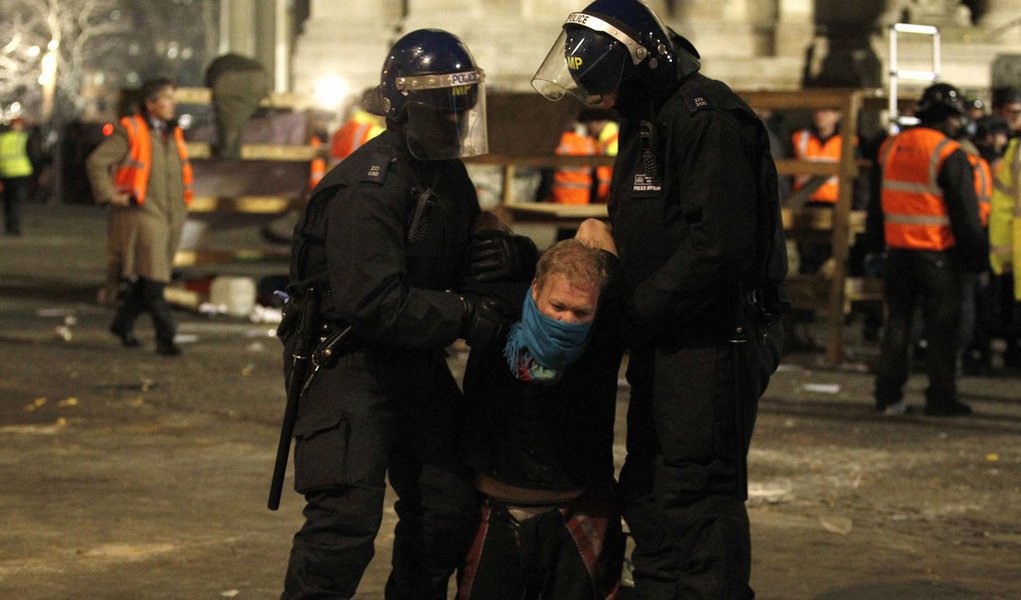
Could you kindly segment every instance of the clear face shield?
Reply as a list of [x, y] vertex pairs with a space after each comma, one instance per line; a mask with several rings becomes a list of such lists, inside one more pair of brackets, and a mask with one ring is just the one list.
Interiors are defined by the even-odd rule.
[[621, 82], [627, 60], [636, 65], [649, 56], [648, 50], [615, 26], [597, 17], [581, 13], [572, 13], [565, 21], [562, 32], [532, 79], [532, 86], [547, 99], [555, 101], [570, 93], [588, 106], [599, 106], [603, 104], [604, 96], [617, 90]]
[[481, 155], [488, 152], [484, 75], [481, 70], [465, 72], [397, 78], [396, 83], [398, 90], [407, 94], [405, 130], [408, 147], [413, 156], [421, 160], [441, 160]]

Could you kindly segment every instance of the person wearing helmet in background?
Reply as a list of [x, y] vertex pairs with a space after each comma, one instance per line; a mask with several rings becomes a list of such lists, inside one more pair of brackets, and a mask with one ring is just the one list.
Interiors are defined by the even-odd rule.
[[531, 82], [537, 91], [553, 101], [571, 93], [589, 107], [613, 108], [623, 117], [607, 207], [626, 282], [630, 289], [628, 328], [630, 340], [627, 456], [620, 478], [624, 516], [636, 544], [632, 556], [636, 592], [640, 598], [751, 598], [746, 460], [759, 398], [779, 361], [782, 332], [769, 330], [774, 315], [784, 307], [782, 282], [787, 271], [776, 176], [767, 130], [755, 113], [724, 84], [701, 75], [699, 55], [689, 41], [665, 27], [649, 8], [636, 0], [598, 0], [566, 18], [561, 34]]
[[[315, 302], [312, 348], [321, 342], [336, 344], [310, 380], [299, 400], [294, 430], [295, 489], [305, 497], [304, 524], [294, 537], [282, 598], [351, 598], [373, 554], [373, 544], [382, 519], [386, 478], [398, 495], [391, 573], [386, 586], [386, 599], [446, 599], [448, 579], [468, 551], [478, 514], [470, 478], [457, 453], [462, 396], [446, 362], [444, 348], [461, 337], [473, 348], [484, 347], [499, 335], [505, 322], [482, 298], [454, 292], [463, 279], [472, 230], [480, 211], [474, 187], [460, 158], [487, 153], [484, 76], [464, 43], [448, 32], [430, 29], [410, 32], [394, 43], [382, 67], [380, 93], [387, 128], [332, 169], [315, 188], [294, 236], [289, 294], [293, 309]], [[288, 366], [298, 333], [285, 321], [280, 328]]]
[[956, 388], [956, 362], [959, 346], [963, 273], [983, 271], [986, 264], [986, 245], [981, 224], [972, 165], [962, 147], [953, 139], [960, 133], [966, 109], [961, 92], [950, 84], [938, 83], [925, 88], [915, 112], [920, 124], [885, 140], [879, 150], [875, 169], [874, 208], [868, 212], [866, 242], [871, 254], [886, 252], [884, 263], [884, 295], [888, 318], [876, 367], [875, 394], [876, 409], [894, 415], [909, 411], [902, 391], [909, 374], [910, 333], [916, 309], [921, 308], [927, 341], [925, 364], [929, 385], [925, 392], [925, 414], [936, 416], [971, 415], [972, 408], [959, 400]]

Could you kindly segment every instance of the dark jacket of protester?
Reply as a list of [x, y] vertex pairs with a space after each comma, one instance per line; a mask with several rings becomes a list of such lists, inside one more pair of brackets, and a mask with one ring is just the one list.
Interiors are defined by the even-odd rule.
[[[561, 491], [583, 489], [612, 481], [614, 468], [612, 451], [619, 364], [623, 352], [617, 324], [624, 309], [619, 273], [615, 273], [602, 292], [589, 343], [582, 357], [564, 371], [562, 378], [553, 384], [520, 381], [511, 371], [503, 354], [504, 340], [485, 350], [472, 352], [464, 375], [464, 391], [468, 413], [464, 456], [467, 463], [476, 472], [513, 486], [539, 490]], [[486, 285], [485, 293], [499, 297], [505, 305], [514, 307], [520, 319], [521, 297], [530, 291], [528, 282]]]
[[[534, 498], [560, 495], [571, 500], [534, 502], [483, 496], [482, 519], [459, 584], [459, 599], [488, 599], [494, 597], [580, 599], [613, 597], [617, 588], [625, 549], [615, 491], [613, 449], [619, 366], [623, 347], [618, 324], [624, 309], [617, 259], [607, 253], [611, 276], [603, 289], [587, 346], [579, 360], [565, 369], [559, 380], [549, 384], [517, 379], [503, 353], [506, 336], [491, 348], [472, 352], [465, 370], [464, 387], [467, 412], [464, 459], [476, 474], [502, 484], [535, 492]], [[517, 309], [515, 320], [520, 318], [521, 299], [531, 292], [527, 282], [484, 284], [480, 292], [500, 299], [504, 305]]]

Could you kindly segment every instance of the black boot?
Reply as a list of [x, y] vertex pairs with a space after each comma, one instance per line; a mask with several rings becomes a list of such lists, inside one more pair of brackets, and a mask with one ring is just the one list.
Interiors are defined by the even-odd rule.
[[119, 338], [123, 347], [138, 347], [142, 344], [135, 336], [133, 332], [135, 320], [145, 309], [145, 304], [143, 296], [143, 286], [141, 280], [125, 284], [117, 300], [117, 307], [114, 319], [108, 330]]
[[151, 314], [156, 336], [156, 353], [161, 355], [174, 356], [181, 354], [181, 348], [174, 343], [176, 331], [176, 323], [172, 311], [164, 296], [165, 283], [145, 280], [143, 293], [147, 309]]

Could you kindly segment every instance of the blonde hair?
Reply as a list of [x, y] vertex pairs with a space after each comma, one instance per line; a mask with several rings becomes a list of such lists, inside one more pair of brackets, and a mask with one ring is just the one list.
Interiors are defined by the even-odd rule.
[[588, 245], [576, 239], [567, 239], [554, 244], [543, 253], [537, 264], [535, 277], [537, 290], [541, 290], [549, 276], [556, 274], [565, 278], [571, 285], [582, 288], [591, 286], [601, 290], [608, 278], [608, 271], [605, 257], [599, 249]]

